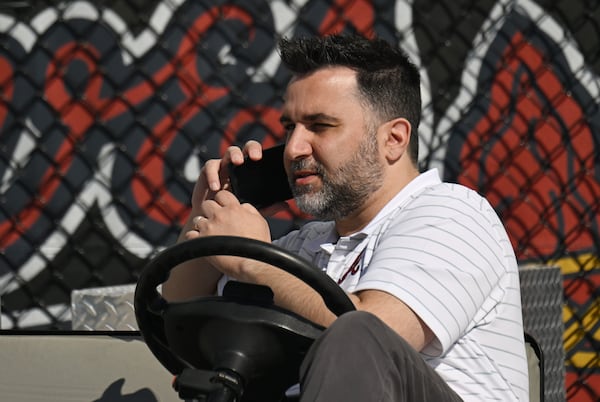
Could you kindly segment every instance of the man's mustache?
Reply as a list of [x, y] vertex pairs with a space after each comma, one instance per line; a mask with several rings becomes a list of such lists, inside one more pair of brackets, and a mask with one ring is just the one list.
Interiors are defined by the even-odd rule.
[[296, 172], [305, 170], [313, 172], [320, 176], [323, 176], [325, 172], [323, 166], [315, 160], [302, 159], [298, 160], [293, 160], [290, 165], [290, 170], [292, 174]]

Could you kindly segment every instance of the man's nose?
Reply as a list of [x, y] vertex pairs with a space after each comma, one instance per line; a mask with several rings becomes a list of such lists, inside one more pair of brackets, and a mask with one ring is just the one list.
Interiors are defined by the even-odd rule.
[[286, 144], [285, 152], [287, 159], [292, 160], [301, 159], [311, 155], [312, 153], [311, 137], [312, 137], [311, 133], [302, 125], [296, 125], [293, 131], [288, 136]]

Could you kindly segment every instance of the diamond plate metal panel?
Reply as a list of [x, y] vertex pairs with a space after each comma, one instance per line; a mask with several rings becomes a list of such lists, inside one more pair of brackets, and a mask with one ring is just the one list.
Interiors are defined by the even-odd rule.
[[73, 291], [71, 296], [72, 326], [72, 330], [131, 330], [133, 331], [138, 329], [134, 311], [133, 298], [135, 290], [135, 284], [128, 285], [82, 289]]

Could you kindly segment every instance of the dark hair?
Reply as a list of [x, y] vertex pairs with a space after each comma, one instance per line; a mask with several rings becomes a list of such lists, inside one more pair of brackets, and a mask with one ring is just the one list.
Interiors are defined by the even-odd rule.
[[384, 40], [379, 38], [369, 39], [356, 35], [330, 35], [321, 37], [306, 37], [289, 39], [283, 38], [279, 40], [279, 52], [283, 63], [293, 74], [304, 75], [324, 67], [333, 66], [344, 66], [357, 71], [357, 84], [359, 92], [382, 121], [386, 121], [399, 117], [404, 117], [410, 122], [412, 129], [409, 151], [412, 162], [417, 166], [418, 154], [418, 138], [417, 129], [420, 121], [421, 111], [420, 78], [418, 69], [401, 49], [394, 47]]

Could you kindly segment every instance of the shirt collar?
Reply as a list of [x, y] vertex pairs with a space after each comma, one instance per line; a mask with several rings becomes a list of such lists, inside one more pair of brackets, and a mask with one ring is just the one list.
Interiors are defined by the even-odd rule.
[[349, 236], [351, 237], [360, 234], [371, 235], [381, 221], [393, 211], [400, 207], [407, 199], [426, 188], [441, 183], [441, 180], [437, 168], [433, 168], [420, 174], [412, 180], [393, 197], [377, 214], [362, 230]]

